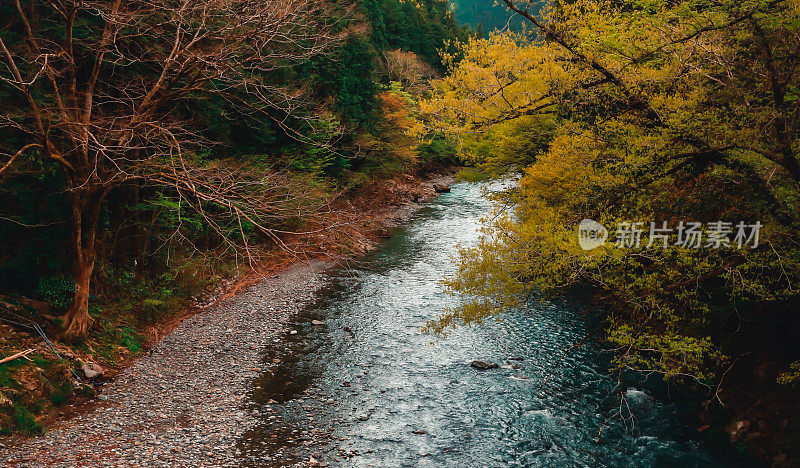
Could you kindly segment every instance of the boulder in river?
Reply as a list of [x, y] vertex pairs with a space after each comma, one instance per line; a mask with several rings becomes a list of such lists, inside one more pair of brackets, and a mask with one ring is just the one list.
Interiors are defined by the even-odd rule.
[[499, 365], [495, 363], [485, 362], [487, 361], [473, 360], [470, 366], [476, 369], [483, 370], [499, 368]]
[[323, 326], [324, 324], [324, 322], [317, 320], [312, 320], [311, 323], [312, 325], [317, 326]]
[[452, 190], [451, 189], [448, 185], [442, 184], [434, 184], [433, 187], [436, 193], [448, 193]]

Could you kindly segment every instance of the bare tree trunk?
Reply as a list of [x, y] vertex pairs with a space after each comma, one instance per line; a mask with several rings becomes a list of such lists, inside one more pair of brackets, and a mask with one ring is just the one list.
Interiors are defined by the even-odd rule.
[[79, 190], [72, 194], [72, 229], [70, 243], [73, 257], [72, 262], [72, 273], [75, 284], [75, 289], [71, 306], [62, 317], [64, 328], [64, 337], [68, 339], [81, 339], [86, 337], [91, 322], [88, 305], [90, 292], [90, 281], [94, 268], [96, 252], [95, 247], [96, 232], [101, 203], [105, 194], [104, 190], [99, 193], [84, 192]]
[[65, 329], [64, 334], [65, 338], [72, 339], [80, 339], [86, 337], [90, 323], [89, 309], [88, 308], [90, 281], [94, 265], [93, 261], [88, 264], [76, 259], [73, 262], [72, 272], [75, 283], [75, 288], [72, 305], [62, 317]]

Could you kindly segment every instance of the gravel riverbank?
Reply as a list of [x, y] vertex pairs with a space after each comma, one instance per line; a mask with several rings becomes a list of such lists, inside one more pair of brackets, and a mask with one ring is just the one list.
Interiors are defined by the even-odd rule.
[[[237, 466], [242, 463], [237, 441], [261, 422], [257, 413], [248, 410], [248, 397], [255, 379], [270, 371], [277, 363], [265, 363], [265, 354], [271, 349], [279, 348], [290, 331], [288, 323], [315, 295], [324, 282], [321, 274], [334, 264], [324, 261], [310, 261], [297, 264], [185, 319], [150, 350], [103, 387], [99, 395], [85, 407], [78, 410], [78, 415], [51, 428], [45, 435], [24, 440], [16, 444], [0, 445], [0, 462], [7, 467], [80, 466]], [[399, 186], [376, 218], [388, 227], [404, 222], [420, 207], [420, 203], [435, 196], [435, 185], [452, 183], [452, 175], [430, 178], [421, 185], [408, 182], [414, 189]]]
[[247, 290], [185, 320], [151, 350], [104, 388], [94, 410], [64, 423], [41, 437], [30, 439], [15, 447], [1, 449], [6, 466], [32, 467], [59, 466], [235, 466], [236, 442], [239, 436], [258, 422], [257, 417], [245, 411], [243, 404], [253, 378], [265, 371], [261, 351], [288, 333], [285, 324], [313, 295], [321, 284], [320, 273], [331, 264], [324, 262], [312, 262], [297, 265], [251, 287]]

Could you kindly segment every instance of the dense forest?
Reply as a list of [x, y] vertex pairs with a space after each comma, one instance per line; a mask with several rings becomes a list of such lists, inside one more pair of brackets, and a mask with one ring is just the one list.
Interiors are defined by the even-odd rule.
[[[479, 244], [461, 249], [456, 273], [442, 280], [446, 291], [465, 300], [425, 326], [433, 334], [493, 319], [532, 302], [588, 295], [596, 326], [585, 340], [601, 341], [611, 354], [619, 408], [625, 406], [627, 383], [658, 379], [666, 393], [697, 401], [705, 438], [782, 467], [800, 464], [800, 408], [796, 403], [800, 380], [800, 245], [796, 236], [800, 223], [800, 5], [795, 1], [554, 1], [549, 3], [425, 0], [360, 0], [355, 3], [253, 0], [93, 2], [17, 0], [0, 4], [0, 244], [1, 353], [15, 358], [0, 364], [3, 432], [41, 433], [36, 414], [90, 389], [73, 385], [69, 365], [32, 353], [27, 361], [14, 357], [26, 330], [72, 346], [73, 352], [116, 363], [137, 354], [145, 344], [144, 330], [175, 317], [198, 294], [281, 256], [301, 260], [322, 253], [343, 258], [352, 252], [353, 198], [371, 195], [373, 181], [464, 164], [461, 180], [502, 180], [510, 187], [493, 195], [496, 211], [486, 218]], [[22, 390], [25, 368], [49, 379], [38, 395]]]
[[[333, 4], [322, 7], [299, 2], [290, 6], [243, 4], [248, 17], [220, 6], [218, 11], [199, 6], [175, 13], [170, 2], [148, 2], [119, 11], [116, 6], [36, 3], [3, 6], [5, 71], [2, 93], [3, 133], [3, 248], [0, 276], [4, 285], [25, 294], [53, 297], [75, 286], [75, 297], [56, 301], [73, 304], [65, 317], [68, 334], [86, 335], [91, 278], [97, 267], [113, 282], [146, 271], [156, 271], [185, 250], [213, 250], [227, 245], [235, 250], [251, 237], [265, 240], [295, 228], [338, 188], [358, 180], [357, 175], [403, 170], [417, 158], [417, 148], [396, 134], [392, 117], [409, 110], [402, 93], [441, 68], [436, 49], [465, 38], [468, 31], [455, 25], [445, 2], [427, 2], [418, 6], [387, 1], [363, 3], [354, 10]], [[131, 266], [131, 259], [145, 259], [151, 264]], [[401, 85], [396, 89], [388, 86], [391, 79]]]
[[[373, 179], [455, 162], [455, 148], [442, 137], [422, 144], [404, 134], [416, 112], [416, 100], [427, 87], [426, 81], [445, 70], [439, 52], [466, 40], [471, 30], [456, 24], [448, 2], [433, 0], [411, 3], [394, 0], [366, 0], [355, 4], [261, 1], [178, 2], [147, 0], [140, 2], [48, 2], [22, 0], [0, 4], [0, 239], [0, 280], [4, 323], [23, 326], [41, 325], [50, 337], [75, 342], [88, 352], [114, 357], [119, 347], [136, 352], [142, 345], [141, 331], [186, 307], [191, 297], [281, 252], [293, 257], [313, 255], [320, 247], [296, 239], [344, 221], [335, 216], [338, 208]], [[22, 395], [8, 425], [31, 429], [24, 408], [38, 403]], [[2, 365], [3, 385], [25, 360]], [[63, 401], [62, 390], [51, 390], [52, 401]], [[328, 249], [347, 249], [345, 238]], [[13, 349], [14, 338], [6, 339], [3, 348]]]

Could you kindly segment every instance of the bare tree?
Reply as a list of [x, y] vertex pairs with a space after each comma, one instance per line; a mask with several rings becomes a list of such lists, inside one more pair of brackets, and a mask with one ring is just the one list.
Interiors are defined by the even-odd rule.
[[280, 188], [285, 178], [260, 176], [242, 166], [221, 163], [209, 168], [192, 161], [192, 150], [205, 143], [191, 118], [176, 110], [182, 105], [212, 95], [226, 99], [243, 114], [276, 120], [280, 125], [304, 103], [304, 94], [296, 88], [280, 86], [274, 76], [281, 69], [324, 53], [341, 38], [333, 13], [338, 7], [331, 3], [308, 0], [9, 0], [16, 15], [0, 32], [0, 79], [20, 96], [20, 101], [5, 104], [0, 127], [15, 135], [13, 141], [24, 142], [16, 148], [2, 147], [6, 160], [0, 160], [0, 177], [22, 159], [34, 159], [57, 166], [65, 177], [65, 191], [70, 201], [70, 250], [75, 287], [74, 300], [64, 318], [66, 337], [85, 337], [90, 321], [88, 310], [89, 288], [97, 251], [97, 224], [105, 197], [114, 187], [131, 182], [168, 184], [205, 216], [204, 208], [210, 205], [280, 241], [269, 223], [285, 209], [296, 209], [296, 201], [287, 201]]
[[388, 75], [391, 80], [402, 83], [404, 87], [413, 93], [418, 94], [429, 88], [429, 80], [437, 76], [436, 70], [428, 63], [421, 59], [413, 52], [397, 49], [383, 52], [384, 64]]

